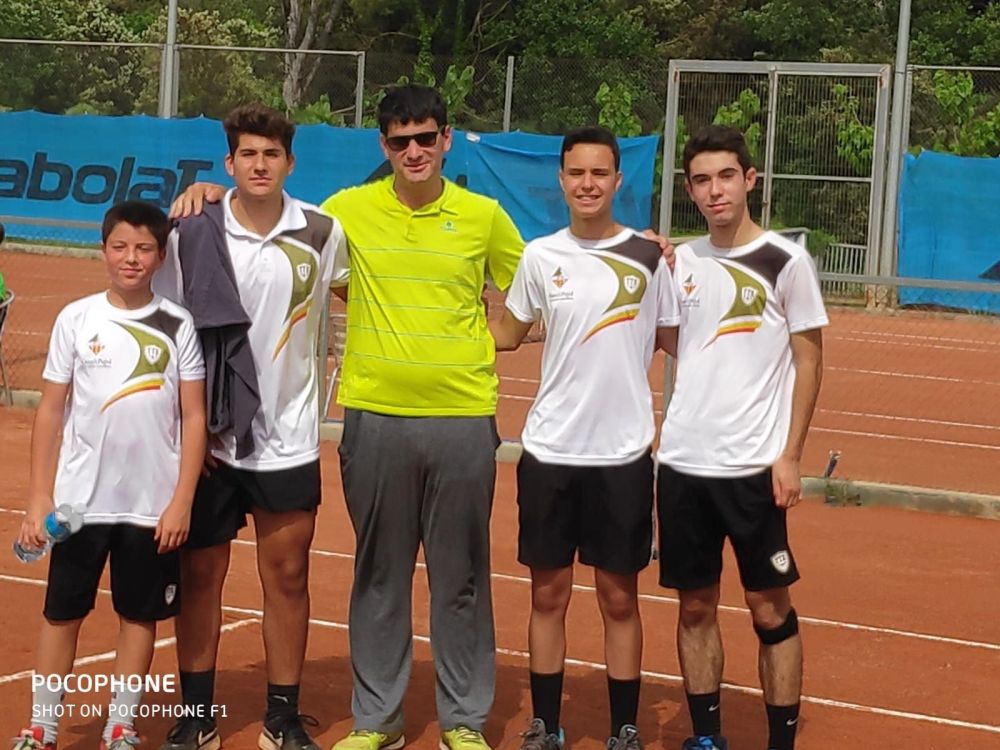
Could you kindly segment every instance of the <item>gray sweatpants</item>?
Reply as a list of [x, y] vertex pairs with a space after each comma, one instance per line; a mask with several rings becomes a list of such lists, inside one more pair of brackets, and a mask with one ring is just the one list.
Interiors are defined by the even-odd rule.
[[438, 721], [443, 731], [462, 724], [481, 731], [493, 702], [495, 677], [495, 641], [491, 597], [489, 525], [495, 481], [495, 451], [499, 443], [493, 417], [394, 417], [347, 409], [340, 451], [343, 487], [356, 538], [355, 574], [350, 605], [349, 630], [354, 683], [352, 707], [355, 730], [399, 731], [403, 728], [402, 703], [410, 674], [412, 655], [412, 581], [419, 544], [423, 543], [430, 589], [430, 634], [435, 666]]

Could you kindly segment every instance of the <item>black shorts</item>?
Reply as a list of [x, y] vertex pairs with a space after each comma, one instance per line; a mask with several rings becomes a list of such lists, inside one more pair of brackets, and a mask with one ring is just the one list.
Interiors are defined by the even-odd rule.
[[760, 591], [787, 586], [798, 580], [799, 574], [788, 543], [785, 509], [775, 506], [770, 469], [744, 478], [710, 478], [682, 474], [661, 463], [657, 481], [660, 580], [661, 586], [683, 590], [692, 590], [711, 586], [721, 581], [723, 540], [728, 536], [733, 546], [743, 587], [749, 591]]
[[155, 530], [122, 523], [118, 524], [89, 524], [63, 542], [52, 547], [43, 615], [50, 621], [68, 621], [82, 619], [93, 609], [101, 577], [110, 554], [111, 589], [114, 611], [125, 619], [138, 622], [152, 622], [167, 619], [178, 613], [180, 600], [180, 579], [179, 554], [176, 550], [162, 555], [157, 552], [158, 544], [154, 539]]
[[254, 471], [237, 468], [221, 462], [207, 476], [201, 475], [196, 490], [193, 504], [189, 536], [185, 546], [192, 549], [206, 548], [234, 540], [240, 529], [247, 525], [246, 515], [256, 507], [272, 513], [298, 511], [316, 511], [321, 501], [321, 484], [320, 463], [319, 459], [301, 466], [271, 471]]
[[522, 455], [517, 468], [519, 519], [518, 561], [532, 568], [555, 569], [572, 566], [578, 549], [580, 562], [608, 572], [625, 575], [638, 572], [648, 565], [651, 554], [653, 498], [653, 464], [649, 452], [629, 464], [614, 466], [575, 466], [543, 463], [526, 451]]

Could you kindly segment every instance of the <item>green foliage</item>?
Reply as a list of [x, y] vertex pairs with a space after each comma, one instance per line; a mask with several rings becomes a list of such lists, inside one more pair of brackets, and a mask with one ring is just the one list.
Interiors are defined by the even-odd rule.
[[757, 160], [760, 153], [759, 149], [763, 131], [758, 119], [761, 111], [761, 104], [759, 96], [751, 89], [747, 88], [741, 91], [734, 102], [719, 107], [713, 120], [713, 124], [734, 127], [742, 131], [751, 157]]
[[324, 93], [316, 101], [293, 110], [289, 115], [294, 123], [303, 125], [314, 124], [325, 124], [335, 126], [345, 126], [344, 113], [336, 112], [332, 109], [330, 100], [328, 95]]
[[836, 123], [836, 154], [846, 161], [856, 173], [863, 174], [870, 171], [874, 149], [875, 126], [864, 124], [858, 115], [860, 103], [846, 85], [838, 83], [833, 86], [834, 100], [832, 106], [834, 119]]
[[617, 136], [628, 137], [641, 135], [641, 124], [633, 111], [633, 96], [631, 91], [623, 82], [610, 87], [606, 82], [602, 82], [595, 96], [595, 101], [600, 107], [598, 118], [598, 123], [614, 132]]
[[934, 72], [932, 93], [941, 112], [940, 125], [934, 128], [932, 146], [933, 150], [968, 156], [1000, 156], [1000, 102], [995, 94], [991, 97], [976, 92], [972, 76], [966, 72], [953, 73], [945, 70], [939, 70]]

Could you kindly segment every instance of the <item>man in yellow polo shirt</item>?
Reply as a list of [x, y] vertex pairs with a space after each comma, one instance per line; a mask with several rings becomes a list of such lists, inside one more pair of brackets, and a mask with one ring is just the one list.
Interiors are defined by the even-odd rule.
[[[431, 591], [431, 640], [437, 674], [436, 695], [442, 750], [490, 750], [481, 732], [494, 698], [495, 643], [491, 596], [489, 524], [495, 477], [497, 383], [494, 346], [481, 296], [487, 274], [502, 291], [510, 285], [525, 243], [498, 201], [468, 191], [441, 177], [444, 156], [453, 142], [445, 104], [436, 89], [411, 84], [389, 90], [379, 106], [380, 145], [394, 172], [382, 180], [339, 191], [321, 206], [339, 219], [349, 240], [350, 270], [346, 297], [348, 327], [338, 400], [346, 409], [340, 452], [344, 492], [357, 539], [349, 622], [353, 674], [353, 731], [334, 746], [334, 750], [396, 750], [404, 745], [402, 704], [410, 673], [412, 641], [412, 580], [418, 548], [423, 543]], [[171, 208], [174, 216], [200, 211], [202, 200], [221, 200], [224, 189], [199, 182], [188, 189]]]
[[354, 730], [334, 750], [393, 750], [404, 745], [402, 705], [411, 667], [411, 591], [418, 546], [423, 543], [431, 592], [431, 641], [437, 675], [436, 698], [442, 745], [447, 750], [485, 750], [482, 729], [494, 698], [494, 630], [491, 599], [489, 526], [495, 475], [497, 377], [494, 370], [495, 352], [481, 295], [487, 273], [502, 291], [510, 285], [524, 244], [514, 224], [497, 201], [466, 190], [441, 177], [442, 163], [453, 139], [443, 99], [435, 89], [413, 85], [391, 89], [379, 105], [380, 143], [394, 174], [378, 181], [338, 192], [321, 207], [341, 220], [348, 236], [351, 267], [347, 298], [347, 336], [338, 397], [346, 415], [340, 453], [344, 491], [357, 539], [349, 623], [354, 682], [353, 702]]

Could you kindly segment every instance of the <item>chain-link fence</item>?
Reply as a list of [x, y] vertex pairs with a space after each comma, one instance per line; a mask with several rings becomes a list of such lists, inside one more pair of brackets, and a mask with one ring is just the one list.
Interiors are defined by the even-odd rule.
[[907, 97], [906, 107], [908, 147], [913, 152], [923, 149], [965, 156], [988, 157], [1000, 156], [1000, 67], [908, 66], [906, 79]]

